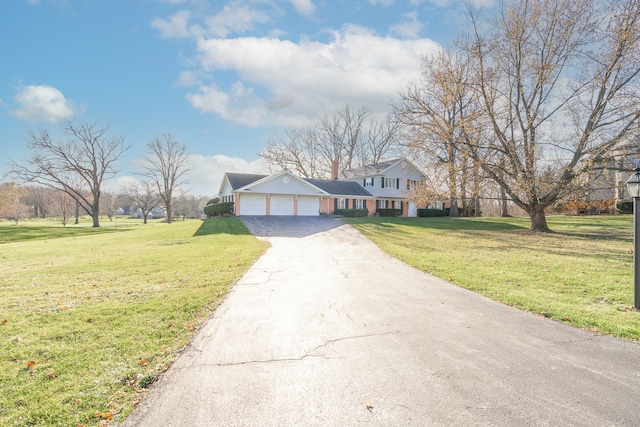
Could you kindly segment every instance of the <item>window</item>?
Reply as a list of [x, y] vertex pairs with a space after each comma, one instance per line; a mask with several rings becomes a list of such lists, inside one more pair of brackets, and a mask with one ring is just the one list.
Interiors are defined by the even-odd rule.
[[363, 209], [364, 201], [363, 199], [354, 199], [354, 208], [357, 209]]
[[337, 205], [337, 209], [346, 209], [346, 199], [342, 198], [339, 198], [338, 201]]
[[380, 209], [385, 209], [386, 207], [386, 201], [384, 200], [378, 200], [377, 203], [377, 208]]
[[394, 188], [398, 189], [399, 187], [399, 178], [385, 178], [384, 177], [383, 188]]

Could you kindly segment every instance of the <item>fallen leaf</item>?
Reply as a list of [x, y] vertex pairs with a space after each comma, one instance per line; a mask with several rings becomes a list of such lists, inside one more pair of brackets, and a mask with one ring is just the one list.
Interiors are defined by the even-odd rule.
[[5, 324], [8, 322], [8, 319], [3, 319], [2, 323]]
[[51, 373], [47, 374], [47, 377], [50, 379], [54, 379], [56, 376], [54, 372], [49, 372]]
[[95, 415], [100, 418], [106, 419], [107, 420], [111, 420], [113, 416], [110, 412], [103, 413], [99, 412], [96, 412]]
[[148, 364], [148, 360], [144, 359], [140, 361], [139, 364], [141, 366], [147, 366]]
[[31, 367], [36, 365], [36, 362], [34, 361], [28, 361], [26, 364], [27, 367]]
[[366, 409], [371, 412], [372, 412], [373, 406], [369, 403], [371, 402], [367, 402], [366, 405]]

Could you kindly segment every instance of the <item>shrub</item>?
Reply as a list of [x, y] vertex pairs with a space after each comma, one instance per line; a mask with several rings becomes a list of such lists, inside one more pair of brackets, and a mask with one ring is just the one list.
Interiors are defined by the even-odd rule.
[[368, 209], [364, 208], [366, 209], [336, 209], [334, 212], [335, 215], [339, 215], [350, 218], [359, 217], [364, 217], [368, 216]]
[[570, 215], [587, 215], [609, 213], [615, 213], [615, 199], [606, 199], [604, 200], [594, 200], [590, 201], [580, 200], [569, 201], [562, 206], [562, 213]]
[[400, 217], [402, 214], [402, 210], [400, 209], [377, 209], [377, 213], [382, 217]]
[[426, 208], [422, 209], [418, 209], [417, 212], [417, 216], [420, 217], [443, 217], [448, 216], [448, 211], [440, 209], [433, 209]]
[[234, 202], [226, 202], [224, 203], [216, 203], [205, 206], [204, 211], [207, 217], [221, 216], [229, 214], [233, 214], [234, 208]]
[[633, 213], [633, 201], [619, 201], [616, 205], [618, 212], [624, 214], [628, 214]]

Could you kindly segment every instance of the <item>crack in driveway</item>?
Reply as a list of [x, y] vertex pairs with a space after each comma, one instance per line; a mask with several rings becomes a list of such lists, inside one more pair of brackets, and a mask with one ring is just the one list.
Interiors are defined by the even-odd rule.
[[273, 363], [292, 362], [301, 361], [307, 358], [313, 357], [317, 357], [329, 360], [338, 358], [328, 357], [324, 355], [313, 354], [317, 351], [332, 344], [345, 341], [390, 335], [399, 333], [401, 331], [389, 331], [389, 332], [350, 336], [328, 340], [313, 349], [300, 357], [267, 359], [263, 360], [253, 360], [238, 362], [217, 363], [203, 364], [196, 365], [199, 367], [219, 367], [238, 366], [254, 364]]

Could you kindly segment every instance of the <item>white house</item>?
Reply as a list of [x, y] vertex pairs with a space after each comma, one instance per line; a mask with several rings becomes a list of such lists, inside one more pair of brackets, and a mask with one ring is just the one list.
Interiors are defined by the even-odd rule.
[[333, 171], [334, 179], [310, 179], [297, 177], [290, 172], [285, 171], [272, 175], [262, 175], [235, 173], [225, 173], [219, 192], [221, 202], [234, 202], [235, 215], [268, 215], [316, 216], [322, 213], [332, 213], [337, 209], [368, 209], [370, 216], [375, 214], [376, 209], [383, 208], [401, 209], [404, 216], [416, 216], [417, 212], [415, 202], [407, 200], [408, 193], [414, 184], [424, 178], [423, 174], [406, 159], [398, 159], [345, 171], [339, 177], [335, 166]]

